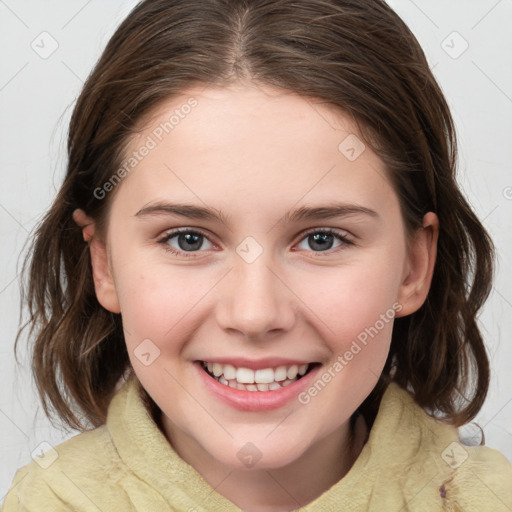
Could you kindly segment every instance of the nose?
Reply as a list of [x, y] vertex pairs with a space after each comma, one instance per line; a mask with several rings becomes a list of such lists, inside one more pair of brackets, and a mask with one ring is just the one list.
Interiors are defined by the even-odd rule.
[[222, 284], [221, 295], [217, 305], [217, 320], [220, 327], [227, 331], [236, 332], [252, 340], [263, 340], [270, 336], [274, 336], [279, 332], [283, 333], [291, 329], [296, 319], [297, 304], [292, 290], [288, 287], [284, 278], [267, 257], [264, 252], [256, 261], [249, 263], [236, 256], [234, 267]]

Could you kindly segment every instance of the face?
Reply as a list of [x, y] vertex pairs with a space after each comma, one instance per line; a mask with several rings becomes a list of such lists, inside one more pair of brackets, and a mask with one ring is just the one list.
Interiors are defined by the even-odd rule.
[[375, 386], [388, 354], [394, 317], [409, 314], [425, 299], [420, 284], [429, 279], [428, 242], [419, 241], [415, 253], [408, 251], [399, 202], [380, 159], [362, 141], [351, 118], [325, 104], [284, 91], [240, 85], [227, 88], [193, 88], [159, 106], [142, 131], [131, 140], [127, 155], [133, 166], [117, 187], [111, 205], [105, 246], [99, 243], [91, 248], [98, 299], [109, 311], [121, 312], [131, 364], [143, 386], [162, 411], [165, 431], [179, 453], [199, 453], [232, 467], [248, 467], [245, 455], [256, 456], [259, 468], [281, 467], [298, 459], [307, 451], [342, 431], [353, 413]]

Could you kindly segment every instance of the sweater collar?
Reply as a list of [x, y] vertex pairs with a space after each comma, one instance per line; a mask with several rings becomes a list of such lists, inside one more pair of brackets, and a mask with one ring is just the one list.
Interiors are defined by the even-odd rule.
[[[187, 463], [177, 454], [151, 417], [141, 397], [141, 385], [136, 377], [132, 376], [114, 396], [108, 411], [107, 426], [120, 457], [131, 471], [161, 495], [178, 510], [184, 510], [201, 507], [210, 512], [241, 512], [237, 506], [214, 490], [191, 465]], [[339, 510], [340, 504], [363, 500], [367, 501], [375, 483], [380, 477], [381, 462], [389, 458], [390, 453], [394, 454], [394, 463], [398, 465], [407, 457], [411, 457], [418, 446], [419, 427], [418, 415], [426, 416], [424, 412], [414, 401], [411, 395], [395, 383], [391, 383], [384, 392], [379, 409], [367, 441], [352, 467], [344, 477], [312, 502], [298, 510], [305, 512], [324, 510]], [[408, 441], [411, 446], [403, 446], [404, 435]]]

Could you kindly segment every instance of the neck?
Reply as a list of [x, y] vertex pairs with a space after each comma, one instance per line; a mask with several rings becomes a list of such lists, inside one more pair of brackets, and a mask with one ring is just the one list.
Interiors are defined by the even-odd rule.
[[361, 452], [367, 437], [366, 425], [362, 417], [358, 417], [352, 430], [349, 420], [335, 431], [305, 451], [302, 456], [286, 466], [269, 469], [238, 470], [221, 463], [207, 452], [193, 439], [174, 425], [164, 415], [162, 422], [164, 433], [179, 456], [194, 468], [212, 488], [246, 512], [280, 512], [298, 509], [316, 499], [346, 475]]

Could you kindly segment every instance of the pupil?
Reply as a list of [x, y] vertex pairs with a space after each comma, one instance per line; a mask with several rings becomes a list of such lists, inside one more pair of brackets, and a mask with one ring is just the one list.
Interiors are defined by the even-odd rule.
[[[195, 234], [191, 233], [186, 233], [184, 234], [180, 234], [178, 238], [178, 242], [181, 250], [188, 251], [199, 249], [201, 247], [202, 239], [202, 235]], [[183, 246], [182, 241], [187, 241], [185, 242], [190, 245], [187, 246]]]
[[[312, 249], [318, 249], [321, 251], [330, 249], [332, 246], [332, 235], [327, 233], [319, 233], [310, 236], [313, 238], [314, 242], [313, 244], [309, 244]], [[320, 244], [316, 247], [314, 247], [314, 244]]]
[[[189, 250], [190, 251], [196, 250], [200, 248], [202, 243], [202, 235], [190, 233], [179, 234], [178, 240], [180, 248], [185, 251]], [[327, 233], [316, 233], [308, 238], [313, 239], [313, 243], [309, 243], [311, 248], [322, 251], [330, 249], [332, 246], [332, 235]], [[183, 242], [184, 240], [188, 247], [183, 246]]]

